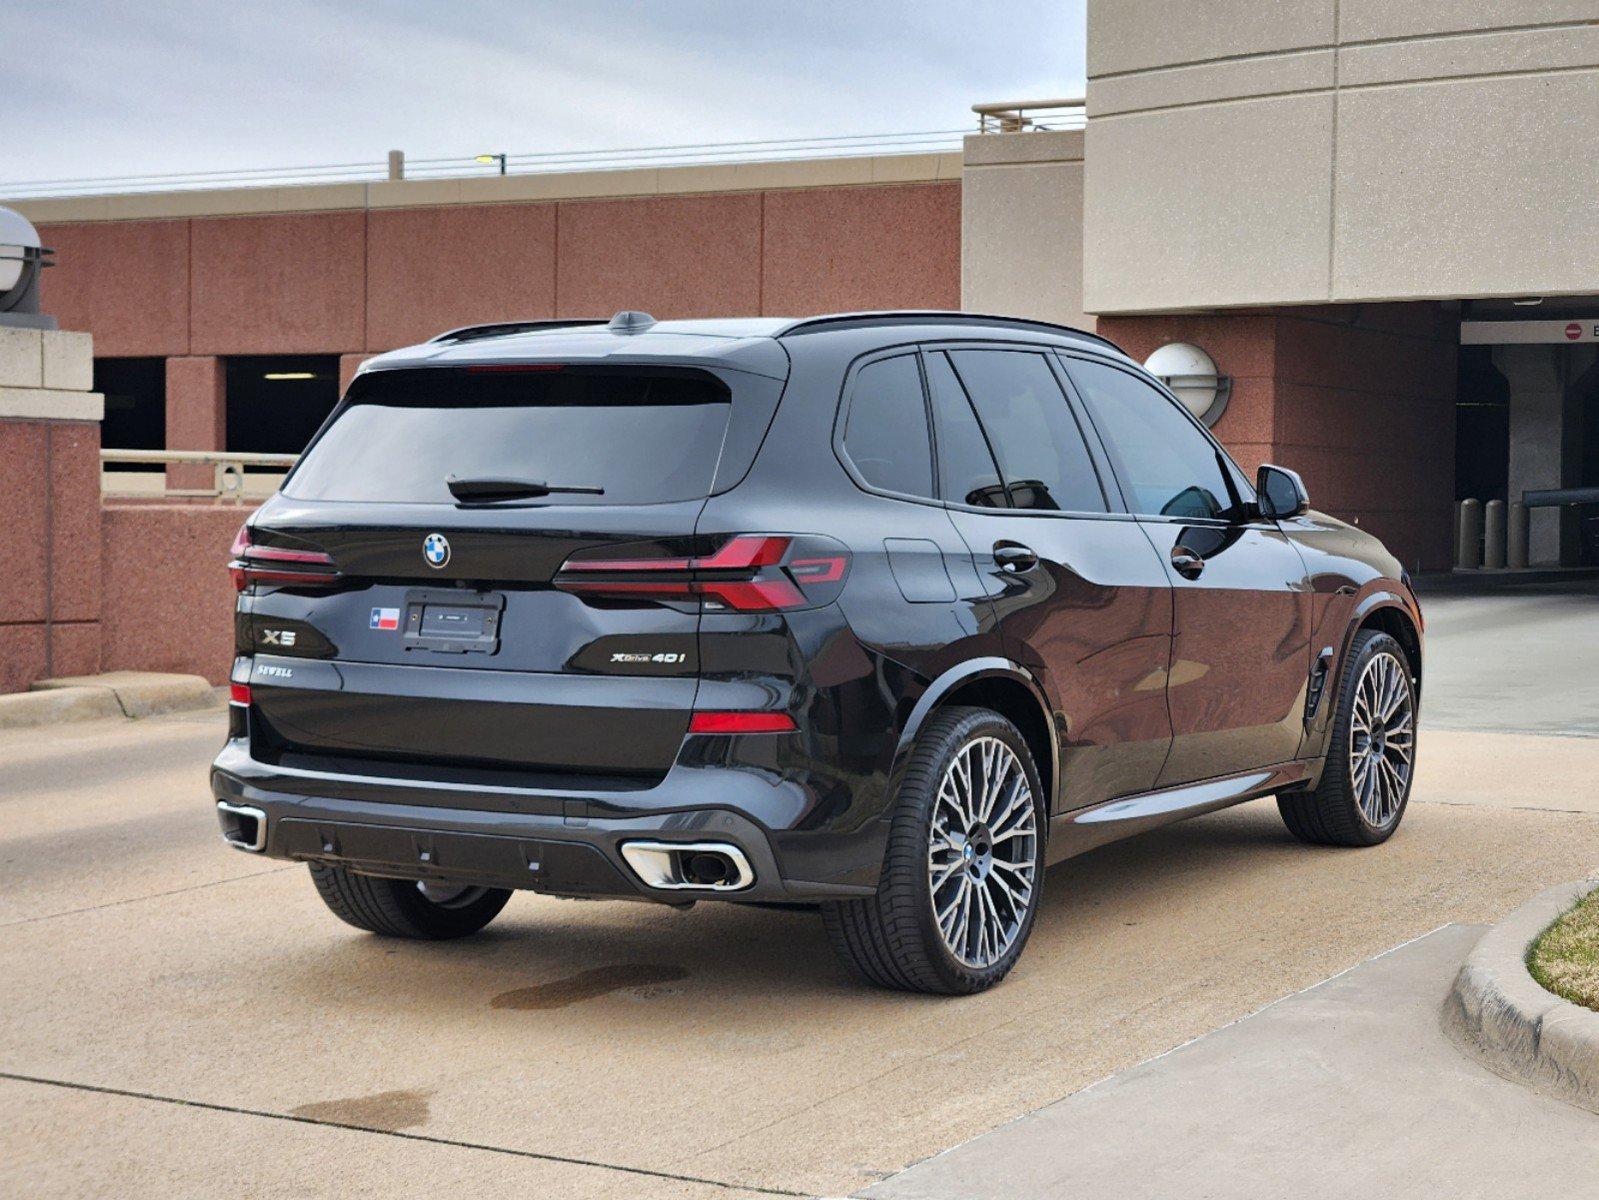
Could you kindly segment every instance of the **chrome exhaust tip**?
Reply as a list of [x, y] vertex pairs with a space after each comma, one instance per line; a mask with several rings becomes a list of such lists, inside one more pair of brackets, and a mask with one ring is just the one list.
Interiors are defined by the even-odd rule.
[[733, 844], [712, 842], [668, 842], [635, 840], [622, 843], [619, 849], [625, 861], [649, 888], [661, 890], [708, 892], [732, 892], [745, 889], [754, 882], [755, 874], [743, 852]]
[[236, 805], [223, 801], [218, 801], [217, 806], [222, 836], [229, 845], [244, 851], [258, 853], [264, 851], [267, 840], [267, 818], [263, 810], [249, 806]]

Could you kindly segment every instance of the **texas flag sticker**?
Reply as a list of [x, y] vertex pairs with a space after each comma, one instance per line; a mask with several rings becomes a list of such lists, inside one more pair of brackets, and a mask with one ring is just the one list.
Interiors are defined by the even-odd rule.
[[399, 626], [399, 608], [373, 608], [371, 612], [369, 628], [377, 630], [397, 630]]

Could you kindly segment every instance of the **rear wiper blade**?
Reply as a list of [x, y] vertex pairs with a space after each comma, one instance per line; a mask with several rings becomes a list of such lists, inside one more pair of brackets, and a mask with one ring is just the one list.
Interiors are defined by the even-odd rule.
[[552, 484], [541, 481], [485, 477], [461, 477], [450, 475], [445, 482], [450, 492], [457, 500], [486, 501], [509, 499], [535, 498], [557, 493], [568, 494], [603, 495], [603, 487]]

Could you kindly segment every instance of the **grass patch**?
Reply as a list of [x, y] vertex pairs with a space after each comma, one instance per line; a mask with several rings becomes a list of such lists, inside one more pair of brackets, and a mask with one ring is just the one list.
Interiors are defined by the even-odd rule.
[[1528, 965], [1533, 978], [1545, 989], [1574, 1003], [1599, 1011], [1599, 890], [1592, 892], [1545, 931], [1534, 944], [1528, 958]]

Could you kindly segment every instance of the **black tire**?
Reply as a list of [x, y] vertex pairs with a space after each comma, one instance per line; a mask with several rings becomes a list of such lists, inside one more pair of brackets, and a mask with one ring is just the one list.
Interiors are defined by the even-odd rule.
[[[1314, 790], [1278, 795], [1279, 810], [1288, 829], [1300, 841], [1318, 845], [1365, 847], [1383, 843], [1394, 833], [1403, 818], [1414, 777], [1416, 694], [1408, 660], [1401, 646], [1392, 636], [1370, 628], [1357, 632], [1339, 680], [1335, 698], [1336, 707], [1326, 761], [1318, 786]], [[1355, 723], [1356, 687], [1373, 661], [1383, 655], [1397, 662], [1410, 717], [1411, 763], [1392, 814], [1374, 822], [1362, 808], [1353, 778], [1352, 727]]]
[[[1038, 772], [1025, 740], [1010, 721], [987, 709], [953, 706], [934, 714], [919, 737], [896, 796], [882, 874], [874, 897], [823, 903], [822, 912], [829, 939], [843, 963], [866, 981], [890, 989], [952, 995], [976, 993], [996, 985], [1011, 970], [1023, 950], [1036, 915], [1043, 884], [1043, 846], [1046, 818]], [[946, 943], [935, 918], [928, 861], [934, 809], [945, 772], [961, 751], [980, 738], [998, 739], [1013, 752], [1021, 766], [1031, 795], [1035, 833], [1031, 836], [1032, 887], [1009, 948], [990, 965], [976, 968], [958, 959]]]
[[428, 898], [415, 881], [390, 879], [360, 874], [346, 869], [313, 863], [308, 865], [316, 890], [329, 909], [340, 919], [357, 928], [382, 935], [427, 940], [443, 940], [467, 936], [482, 929], [499, 914], [511, 896], [510, 889], [468, 888], [460, 897], [441, 903]]

